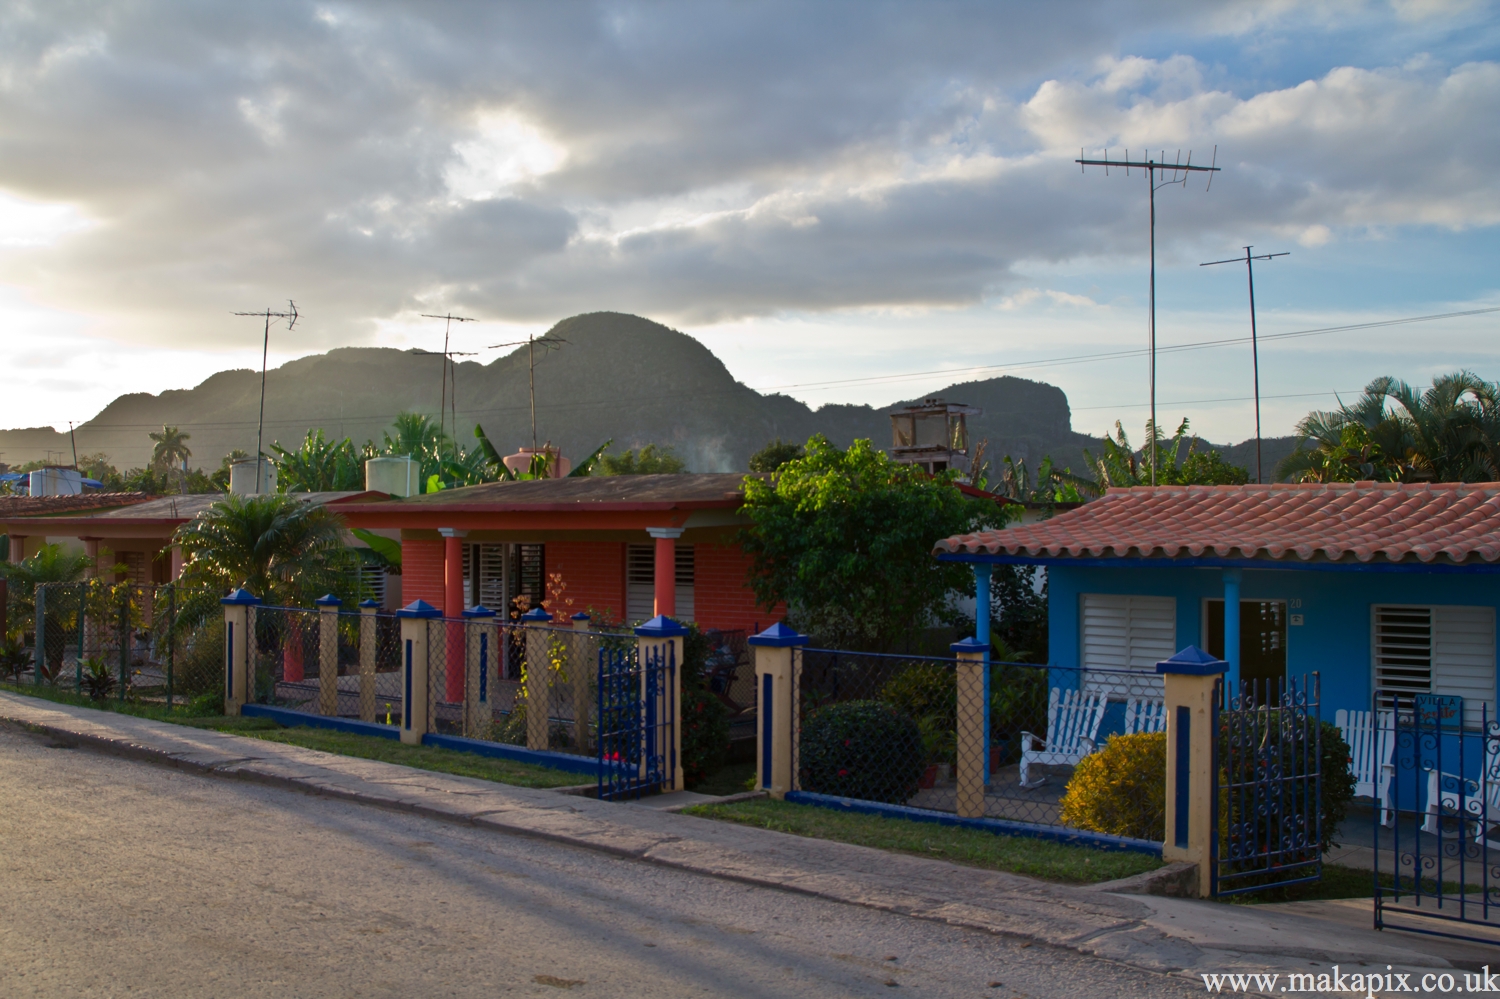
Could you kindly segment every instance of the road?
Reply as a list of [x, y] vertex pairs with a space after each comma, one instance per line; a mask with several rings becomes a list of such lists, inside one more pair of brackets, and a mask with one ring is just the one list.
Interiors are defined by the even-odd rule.
[[193, 774], [68, 747], [53, 740], [0, 725], [0, 996], [340, 997], [437, 996], [786, 997], [890, 996], [898, 988], [929, 996], [1142, 997], [1200, 995], [1201, 986], [1056, 950], [910, 918], [692, 875], [542, 841], [523, 839], [276, 788]]

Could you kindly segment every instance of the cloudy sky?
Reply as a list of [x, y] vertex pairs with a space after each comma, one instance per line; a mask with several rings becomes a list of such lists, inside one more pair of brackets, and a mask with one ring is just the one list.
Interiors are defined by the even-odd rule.
[[[485, 320], [462, 328], [457, 346], [477, 349], [594, 309], [638, 312], [698, 336], [747, 384], [822, 402], [887, 402], [967, 377], [1013, 372], [1065, 387], [1080, 430], [1101, 431], [1119, 417], [1138, 432], [1146, 414], [1147, 185], [1141, 175], [1078, 169], [1079, 150], [1215, 159], [1222, 173], [1158, 192], [1158, 341], [1165, 347], [1248, 334], [1244, 267], [1197, 267], [1241, 250], [1292, 251], [1255, 272], [1262, 335], [1500, 307], [1500, 15], [1493, 4], [1426, 0], [1380, 2], [734, 3], [67, 3], [0, 5], [0, 316], [5, 342], [0, 427], [85, 421], [120, 391], [189, 387], [218, 368], [259, 365], [261, 325], [229, 314], [295, 301], [306, 317], [293, 334], [272, 333], [272, 363], [341, 345], [440, 346], [442, 329], [418, 314], [453, 310]], [[1301, 414], [1388, 372], [1417, 382], [1461, 366], [1500, 379], [1500, 313], [1268, 341], [1261, 352], [1266, 434], [1286, 433]], [[1253, 434], [1249, 347], [1238, 344], [1162, 354], [1158, 393], [1164, 422], [1186, 416], [1211, 440], [1241, 440]]]

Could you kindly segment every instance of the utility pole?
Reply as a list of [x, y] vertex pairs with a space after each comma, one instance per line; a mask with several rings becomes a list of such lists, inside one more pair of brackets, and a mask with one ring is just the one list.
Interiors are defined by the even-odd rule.
[[1256, 459], [1256, 478], [1257, 484], [1263, 483], [1262, 464], [1262, 442], [1258, 364], [1258, 347], [1253, 278], [1253, 259], [1268, 260], [1276, 257], [1289, 255], [1289, 251], [1259, 255], [1251, 255], [1252, 246], [1245, 246], [1245, 256], [1199, 264], [1203, 266], [1242, 262], [1246, 263], [1249, 291], [1254, 391]]
[[258, 495], [262, 489], [264, 409], [270, 318], [287, 318], [287, 329], [291, 331], [300, 315], [293, 301], [289, 299], [288, 311], [282, 312], [273, 311], [269, 307], [261, 312], [234, 312], [235, 316], [256, 316], [264, 318], [263, 356], [256, 452], [257, 466], [255, 491]]
[[[1104, 166], [1107, 174], [1110, 166], [1125, 168], [1127, 176], [1131, 167], [1141, 169], [1148, 180], [1150, 243], [1149, 316], [1148, 328], [1149, 362], [1151, 485], [1157, 485], [1157, 470], [1156, 358], [1155, 320], [1156, 316], [1155, 205], [1154, 195], [1158, 189], [1166, 186], [1181, 185], [1184, 189], [1190, 172], [1210, 173], [1209, 184], [1211, 188], [1211, 174], [1220, 170], [1214, 164], [1207, 167], [1191, 165], [1191, 149], [1186, 163], [1182, 163], [1180, 149], [1175, 162], [1167, 163], [1163, 150], [1160, 160], [1150, 158], [1148, 151], [1145, 159], [1131, 160], [1127, 149], [1124, 160], [1110, 160], [1107, 149], [1103, 159], [1085, 159], [1082, 151], [1078, 160], [1082, 173], [1088, 165]], [[1168, 175], [1172, 178], [1157, 184], [1157, 173]], [[1216, 145], [1212, 163], [1216, 164]]]
[[78, 470], [78, 459], [76, 443], [76, 435], [74, 429], [74, 425], [73, 421], [69, 421], [70, 431], [70, 435], [73, 457], [73, 466], [74, 470]]
[[[476, 352], [451, 352], [449, 345], [452, 321], [473, 322], [478, 320], [473, 318], [457, 316], [448, 313], [443, 315], [421, 314], [423, 318], [445, 319], [445, 338], [443, 355], [443, 381], [440, 399], [440, 435], [445, 424], [445, 416], [448, 406], [448, 387], [449, 367], [454, 356], [471, 356]], [[453, 369], [452, 413], [455, 439], [457, 435], [456, 418], [456, 365]], [[431, 355], [437, 352], [419, 351], [415, 352], [422, 355]]]
[[538, 438], [536, 421], [534, 367], [534, 347], [543, 346], [544, 350], [554, 350], [570, 341], [548, 334], [541, 337], [528, 336], [526, 340], [493, 345], [489, 349], [499, 349], [507, 347], [524, 345], [528, 347], [530, 407], [532, 434], [532, 452], [536, 452]]

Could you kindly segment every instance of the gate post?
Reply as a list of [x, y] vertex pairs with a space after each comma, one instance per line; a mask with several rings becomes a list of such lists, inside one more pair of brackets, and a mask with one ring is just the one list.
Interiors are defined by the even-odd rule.
[[523, 690], [526, 708], [527, 748], [533, 750], [547, 750], [549, 746], [550, 699], [551, 673], [548, 644], [550, 632], [543, 627], [554, 619], [544, 608], [539, 606], [526, 612], [520, 619], [523, 625], [525, 657]]
[[377, 625], [376, 615], [379, 605], [374, 599], [367, 599], [359, 604], [360, 616], [359, 707], [359, 716], [362, 721], [371, 722], [375, 720], [376, 666], [377, 654]]
[[480, 604], [462, 612], [467, 622], [466, 630], [464, 735], [470, 738], [488, 739], [490, 735], [489, 726], [493, 719], [490, 703], [490, 691], [493, 687], [489, 674], [490, 665], [495, 658], [496, 640], [495, 612]]
[[989, 643], [970, 638], [949, 646], [957, 656], [956, 673], [956, 813], [962, 817], [982, 817], [985, 813], [985, 793], [988, 747], [986, 681], [986, 665]]
[[571, 616], [572, 625], [576, 634], [572, 638], [570, 668], [572, 672], [572, 693], [576, 744], [581, 752], [589, 752], [589, 730], [591, 701], [589, 683], [591, 673], [597, 669], [596, 643], [586, 634], [590, 624], [590, 616], [583, 611]]
[[[642, 686], [642, 708], [648, 718], [654, 713], [657, 731], [670, 724], [670, 733], [665, 744], [659, 747], [664, 760], [662, 790], [683, 790], [685, 785], [681, 754], [681, 671], [683, 663], [683, 637], [689, 632], [686, 627], [669, 617], [658, 615], [635, 629]], [[670, 675], [664, 684], [658, 684], [655, 703], [647, 705], [650, 665], [655, 657], [664, 657]], [[648, 728], [643, 744], [643, 755], [647, 752], [654, 733]]]
[[403, 690], [402, 717], [400, 739], [405, 744], [420, 745], [428, 727], [428, 671], [429, 631], [431, 620], [441, 616], [440, 610], [421, 600], [416, 600], [396, 613], [401, 623]]
[[250, 663], [252, 659], [254, 638], [251, 627], [252, 620], [251, 609], [261, 601], [247, 590], [240, 587], [221, 600], [225, 623], [225, 686], [224, 713], [228, 716], [239, 716], [241, 706], [248, 701]]
[[1228, 664], [1192, 645], [1155, 666], [1164, 679], [1164, 708], [1166, 715], [1166, 792], [1164, 861], [1197, 864], [1195, 894], [1204, 899], [1212, 894], [1215, 836], [1214, 820], [1217, 777], [1213, 767], [1215, 733], [1214, 691]]
[[757, 698], [757, 787], [779, 801], [791, 788], [791, 726], [794, 701], [792, 687], [792, 659], [796, 649], [809, 643], [809, 638], [778, 622], [746, 641], [753, 648]]
[[315, 601], [319, 611], [319, 714], [332, 717], [337, 715], [338, 683], [338, 614], [342, 601], [331, 592]]

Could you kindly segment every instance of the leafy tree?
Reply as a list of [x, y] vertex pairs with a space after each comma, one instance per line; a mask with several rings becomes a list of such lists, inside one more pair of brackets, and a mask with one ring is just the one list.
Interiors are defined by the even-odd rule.
[[782, 465], [805, 456], [805, 451], [802, 445], [790, 441], [784, 442], [778, 437], [750, 457], [748, 466], [750, 472], [768, 473], [777, 471]]
[[1050, 456], [1042, 460], [1033, 479], [1024, 460], [1017, 461], [1008, 455], [1003, 460], [1003, 469], [999, 482], [992, 484], [988, 482], [987, 475], [983, 484], [976, 480], [976, 485], [1015, 500], [1046, 503], [1081, 502], [1086, 498], [1080, 490], [1093, 491], [1095, 484], [1072, 473], [1070, 468], [1061, 470], [1056, 469]]
[[1248, 480], [1248, 471], [1225, 462], [1216, 449], [1203, 454], [1197, 451], [1198, 439], [1190, 434], [1189, 419], [1183, 418], [1172, 438], [1166, 439], [1159, 428], [1147, 421], [1145, 432], [1150, 443], [1138, 453], [1132, 447], [1121, 423], [1117, 420], [1115, 438], [1105, 437], [1101, 457], [1096, 458], [1087, 449], [1084, 454], [1095, 474], [1095, 491], [1100, 492], [1109, 487], [1130, 487], [1152, 484], [1150, 448], [1155, 450], [1156, 480], [1157, 485], [1204, 485], [1245, 484]]
[[152, 432], [147, 435], [154, 443], [151, 462], [153, 469], [166, 475], [169, 481], [175, 478], [182, 487], [182, 491], [186, 493], [185, 482], [187, 471], [187, 462], [192, 453], [186, 442], [192, 435], [183, 432], [177, 427], [164, 425], [161, 432]]
[[951, 470], [932, 477], [915, 466], [898, 464], [866, 440], [858, 440], [845, 452], [817, 434], [807, 442], [805, 457], [786, 463], [773, 483], [755, 477], [745, 479], [745, 508], [752, 524], [738, 538], [753, 563], [749, 581], [761, 606], [769, 609], [784, 601], [798, 626], [837, 647], [883, 651], [907, 646], [920, 628], [952, 615], [955, 593], [972, 593], [972, 575], [966, 567], [932, 558], [933, 542], [947, 536], [1003, 526], [1007, 513], [993, 502], [969, 498], [952, 486], [958, 474]]
[[599, 460], [599, 474], [607, 476], [641, 474], [675, 474], [687, 472], [686, 463], [674, 454], [671, 447], [659, 448], [654, 443], [646, 445], [638, 450], [627, 450], [615, 455], [604, 454]]
[[338, 441], [326, 440], [322, 428], [308, 431], [298, 451], [289, 451], [274, 442], [271, 447], [276, 456], [272, 459], [278, 474], [277, 490], [283, 493], [356, 490], [364, 488], [363, 456], [348, 437]]
[[178, 528], [173, 538], [187, 556], [182, 575], [183, 590], [202, 595], [189, 600], [185, 611], [190, 617], [207, 615], [218, 598], [233, 587], [244, 587], [270, 605], [301, 606], [330, 591], [351, 600], [358, 595], [353, 570], [358, 560], [344, 543], [342, 519], [325, 507], [282, 495], [269, 494], [249, 496], [230, 494]]

